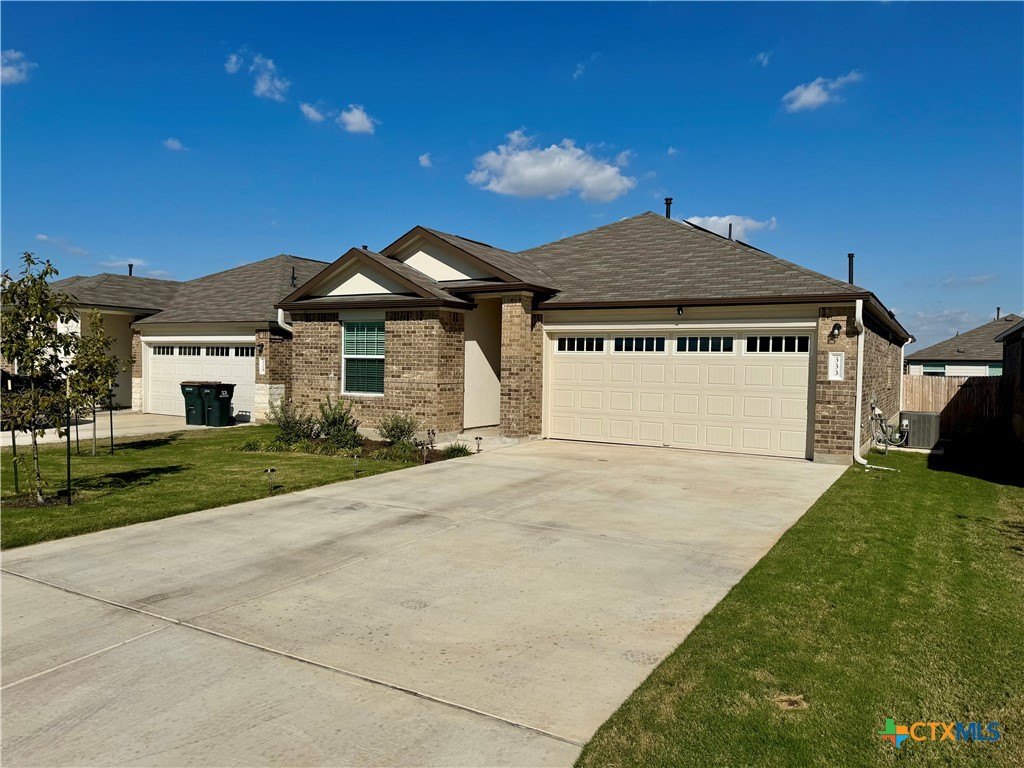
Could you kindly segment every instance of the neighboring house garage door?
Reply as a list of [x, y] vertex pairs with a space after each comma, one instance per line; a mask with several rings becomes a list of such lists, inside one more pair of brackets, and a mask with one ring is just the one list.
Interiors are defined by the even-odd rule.
[[144, 379], [144, 410], [149, 413], [184, 416], [184, 400], [181, 390], [181, 381], [214, 381], [236, 384], [233, 399], [233, 415], [240, 421], [249, 421], [255, 404], [255, 349], [252, 343], [215, 344], [188, 342], [169, 342], [160, 344], [145, 344]]
[[813, 332], [760, 330], [747, 332], [702, 332], [654, 333], [640, 330], [599, 334], [549, 334], [546, 434], [552, 438], [677, 447], [806, 458], [808, 454], [808, 420]]

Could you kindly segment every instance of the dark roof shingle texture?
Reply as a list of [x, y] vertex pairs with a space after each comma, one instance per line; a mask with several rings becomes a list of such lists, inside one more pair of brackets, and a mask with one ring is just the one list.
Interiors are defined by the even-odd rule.
[[59, 292], [72, 296], [77, 303], [88, 306], [103, 306], [145, 310], [161, 310], [170, 305], [179, 290], [184, 284], [178, 281], [165, 280], [108, 273], [103, 273], [93, 276], [74, 276], [56, 281], [52, 284], [52, 288]]
[[994, 340], [997, 335], [1013, 327], [1014, 323], [1022, 321], [1020, 316], [1009, 314], [1000, 318], [910, 354], [905, 358], [909, 361], [948, 361], [952, 362], [963, 361], [1001, 361], [1003, 357], [1003, 344]]
[[769, 298], [825, 295], [864, 294], [864, 289], [793, 264], [741, 243], [724, 238], [689, 224], [649, 212], [519, 253], [540, 267], [557, 282], [561, 293], [544, 303], [550, 307], [579, 302], [623, 302], [669, 300], [716, 300], [739, 298]]
[[294, 267], [297, 285], [301, 285], [323, 270], [327, 263], [288, 255], [280, 255], [196, 279], [183, 284], [168, 309], [136, 322], [140, 324], [161, 323], [207, 323], [248, 322], [263, 323], [276, 320], [277, 312], [274, 305], [294, 290], [291, 279]]

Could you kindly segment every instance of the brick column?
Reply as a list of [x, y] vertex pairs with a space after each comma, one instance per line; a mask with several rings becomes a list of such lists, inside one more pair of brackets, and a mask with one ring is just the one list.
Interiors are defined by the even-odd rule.
[[132, 335], [131, 354], [133, 359], [132, 370], [132, 394], [131, 407], [132, 411], [139, 412], [143, 411], [143, 346], [141, 340], [141, 335], [139, 331], [132, 329]]
[[522, 294], [514, 296], [505, 296], [502, 301], [501, 342], [500, 428], [503, 435], [511, 437], [523, 437], [541, 434], [543, 347], [543, 332], [540, 314], [532, 314], [532, 294]]
[[263, 421], [268, 418], [270, 405], [291, 397], [292, 347], [292, 339], [283, 332], [265, 329], [256, 331], [255, 389], [255, 407], [253, 416], [255, 420]]
[[341, 397], [340, 366], [341, 342], [341, 326], [337, 320], [312, 321], [296, 320], [292, 322], [293, 332], [291, 343], [291, 398], [299, 405], [315, 411], [319, 403], [325, 401], [328, 394], [334, 401]]
[[[817, 342], [815, 390], [814, 460], [842, 463], [853, 463], [857, 370], [857, 334], [855, 326], [855, 306], [820, 307], [817, 329]], [[828, 357], [830, 352], [845, 352], [845, 371], [843, 381], [829, 381], [828, 376]], [[843, 328], [837, 340], [830, 337], [831, 329], [837, 321]]]

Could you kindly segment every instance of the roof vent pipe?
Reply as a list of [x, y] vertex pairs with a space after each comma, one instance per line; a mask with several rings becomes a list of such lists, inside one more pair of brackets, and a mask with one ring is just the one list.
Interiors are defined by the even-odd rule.
[[292, 287], [297, 287], [297, 279], [296, 270], [294, 266], [292, 266], [290, 283]]
[[996, 311], [995, 319], [999, 321], [1001, 314], [1001, 307], [997, 306]]
[[129, 264], [128, 267], [128, 277], [132, 277], [132, 270], [136, 268], [134, 264]]
[[855, 254], [851, 252], [847, 254], [848, 256], [848, 283], [853, 284], [854, 282], [854, 260]]
[[665, 209], [665, 214], [666, 218], [671, 218], [671, 209], [673, 198], [671, 197], [664, 198], [665, 205], [666, 211]]
[[728, 239], [731, 240], [733, 239], [733, 223], [730, 222], [728, 226]]

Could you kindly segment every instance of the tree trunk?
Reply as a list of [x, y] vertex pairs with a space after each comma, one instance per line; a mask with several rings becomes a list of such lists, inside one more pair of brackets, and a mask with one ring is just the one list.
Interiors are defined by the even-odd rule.
[[35, 419], [38, 409], [36, 403], [34, 380], [31, 385], [31, 397], [33, 422], [30, 426], [33, 459], [35, 490], [37, 502], [41, 505], [44, 501], [43, 496], [41, 491], [42, 485], [41, 473], [39, 461], [39, 449], [37, 440]]
[[92, 411], [92, 429], [93, 433], [92, 442], [92, 455], [95, 456], [97, 455], [97, 434], [96, 411], [95, 404], [93, 404]]
[[80, 411], [76, 410], [74, 415], [75, 421], [75, 432], [76, 454], [80, 455], [79, 427], [79, 423]]
[[13, 478], [15, 493], [16, 496], [20, 493], [19, 482], [16, 437], [16, 430], [12, 427], [11, 431], [12, 437], [12, 448], [13, 470]]

